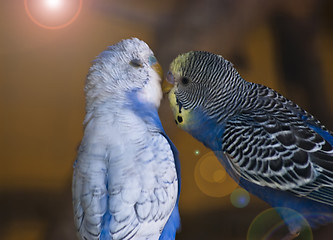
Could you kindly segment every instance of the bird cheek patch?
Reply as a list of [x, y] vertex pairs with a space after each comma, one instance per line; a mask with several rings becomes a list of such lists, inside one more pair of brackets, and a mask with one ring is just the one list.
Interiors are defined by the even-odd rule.
[[176, 97], [174, 93], [174, 89], [172, 89], [168, 95], [171, 108], [172, 111], [175, 119], [176, 124], [181, 127], [185, 126], [189, 121], [190, 117], [190, 110], [187, 110], [183, 108], [178, 105]]
[[180, 115], [178, 115], [175, 120], [175, 121], [178, 126], [179, 122], [180, 124], [183, 123], [183, 117]]
[[191, 110], [187, 110], [183, 108], [182, 109], [181, 113], [180, 114], [177, 110], [174, 115], [176, 124], [184, 130], [189, 130], [192, 124], [195, 124], [195, 122], [193, 122], [193, 118], [192, 115]]
[[175, 118], [177, 118], [178, 113], [178, 109], [176, 97], [174, 92], [174, 88], [172, 89], [171, 90], [168, 95], [169, 100], [171, 109]]

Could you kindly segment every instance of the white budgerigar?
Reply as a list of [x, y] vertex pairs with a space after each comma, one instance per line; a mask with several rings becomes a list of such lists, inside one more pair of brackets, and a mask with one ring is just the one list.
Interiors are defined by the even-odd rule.
[[140, 40], [133, 38], [124, 40], [110, 47], [99, 55], [91, 67], [87, 77], [85, 89], [86, 97], [86, 110], [84, 136], [78, 151], [77, 159], [74, 166], [73, 185], [73, 200], [75, 223], [80, 239], [88, 240], [95, 239], [111, 240], [130, 239], [174, 239], [176, 231], [180, 225], [178, 202], [180, 187], [179, 163], [177, 150], [164, 132], [157, 112], [162, 95], [160, 84], [161, 80], [161, 68], [148, 45]]

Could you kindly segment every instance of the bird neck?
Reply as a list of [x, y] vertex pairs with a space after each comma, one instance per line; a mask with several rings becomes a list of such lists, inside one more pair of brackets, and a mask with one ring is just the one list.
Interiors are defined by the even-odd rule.
[[224, 131], [223, 125], [217, 123], [216, 119], [210, 117], [199, 107], [194, 110], [187, 110], [183, 109], [181, 113], [177, 116], [181, 116], [183, 120], [182, 122], [178, 122], [178, 126], [184, 130], [189, 133], [199, 141], [201, 142], [207, 147], [214, 151], [220, 151], [222, 146], [222, 135]]
[[[158, 109], [152, 104], [143, 102], [138, 99], [136, 93], [130, 93], [125, 96], [114, 96], [99, 104], [95, 105], [91, 108], [87, 108], [87, 111], [84, 123], [87, 125], [94, 118], [94, 122], [101, 120], [102, 121], [110, 121], [106, 119], [112, 119], [113, 122], [127, 122], [131, 125], [142, 123], [148, 126], [148, 130], [155, 131], [164, 131], [158, 115]], [[134, 131], [135, 129], [130, 130]]]
[[163, 128], [160, 120], [158, 114], [158, 109], [153, 103], [142, 101], [140, 97], [138, 92], [133, 92], [128, 94], [128, 99], [129, 101], [123, 106], [126, 108], [132, 111], [141, 119], [147, 124], [149, 128], [163, 130]]
[[[222, 136], [224, 132], [225, 126], [228, 120], [238, 114], [241, 110], [243, 106], [246, 102], [247, 96], [253, 84], [242, 79], [237, 86], [237, 91], [229, 91], [231, 95], [227, 95], [224, 93], [225, 98], [220, 98], [216, 96], [212, 96], [211, 99], [210, 106], [198, 107], [192, 110], [182, 110], [183, 123], [178, 123], [178, 125], [193, 136], [200, 141], [204, 143], [204, 145], [214, 151], [221, 151], [222, 147]], [[212, 106], [214, 106], [214, 111], [210, 111]], [[176, 114], [180, 115], [179, 113]]]

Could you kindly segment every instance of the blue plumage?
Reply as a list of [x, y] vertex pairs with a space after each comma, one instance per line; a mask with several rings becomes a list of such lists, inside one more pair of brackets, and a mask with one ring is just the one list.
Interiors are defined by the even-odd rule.
[[[170, 104], [177, 124], [208, 147], [213, 150], [226, 170], [243, 188], [256, 195], [277, 209], [292, 234], [299, 232], [304, 226], [303, 216], [313, 228], [333, 221], [333, 134], [322, 124], [310, 114], [294, 103], [268, 87], [246, 81], [241, 77], [232, 64], [220, 56], [211, 53], [195, 51], [179, 55], [170, 65], [170, 71], [167, 75], [167, 80], [174, 85], [172, 89], [166, 89], [169, 93]], [[302, 215], [292, 214], [286, 208], [292, 209]]]
[[168, 240], [175, 239], [176, 232], [180, 229], [181, 224], [180, 221], [180, 217], [178, 209], [178, 200], [180, 199], [177, 199], [177, 203], [170, 216], [163, 230], [159, 239], [160, 240]]
[[328, 142], [333, 146], [333, 136], [327, 131], [326, 131], [319, 127], [311, 125], [312, 124], [308, 124], [308, 126], [316, 132]]
[[111, 239], [109, 233], [110, 229], [109, 228], [111, 220], [111, 214], [107, 211], [103, 216], [103, 218], [101, 222], [102, 228], [101, 226], [100, 240], [109, 240]]
[[175, 161], [175, 165], [177, 174], [178, 182], [178, 189], [179, 189], [177, 197], [176, 205], [171, 214], [160, 236], [159, 240], [170, 240], [175, 239], [176, 232], [180, 229], [180, 217], [178, 208], [180, 193], [181, 182], [180, 167], [180, 163], [178, 151], [177, 149], [170, 139], [166, 134], [162, 126], [162, 124], [159, 118], [157, 110], [151, 105], [137, 101], [136, 94], [132, 93], [129, 97], [129, 99], [135, 96], [136, 100], [131, 102], [135, 104], [130, 104], [129, 106], [139, 117], [143, 119], [148, 123], [156, 127], [156, 129], [159, 133], [163, 135], [168, 142], [171, 148]]
[[75, 223], [79, 238], [83, 240], [153, 240], [164, 239], [173, 240], [180, 225], [178, 206], [180, 187], [180, 167], [177, 150], [165, 133], [158, 115], [158, 110], [162, 94], [160, 86], [160, 67], [153, 53], [145, 43], [135, 38], [124, 40], [110, 47], [98, 56], [91, 67], [87, 79], [85, 88], [86, 98], [86, 110], [84, 136], [79, 148], [73, 176], [73, 203]]

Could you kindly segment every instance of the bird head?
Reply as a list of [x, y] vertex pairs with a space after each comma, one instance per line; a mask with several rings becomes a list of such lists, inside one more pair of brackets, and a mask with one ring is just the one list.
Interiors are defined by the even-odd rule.
[[108, 102], [121, 103], [128, 100], [128, 95], [135, 94], [138, 100], [149, 103], [158, 108], [162, 97], [162, 92], [160, 84], [162, 76], [162, 69], [149, 46], [144, 42], [136, 38], [132, 38], [123, 40], [116, 44], [109, 47], [104, 51], [94, 60], [87, 77], [85, 89], [87, 106], [86, 107], [88, 111], [99, 105]]
[[233, 105], [234, 96], [239, 95], [237, 91], [244, 81], [230, 62], [224, 59], [222, 56], [207, 52], [199, 51], [192, 51], [180, 55], [174, 59], [170, 65], [166, 78], [162, 84], [164, 93], [168, 93], [170, 104], [177, 124], [185, 130], [189, 131], [192, 124], [199, 124], [198, 121], [205, 117], [211, 119], [224, 118], [223, 114]]

